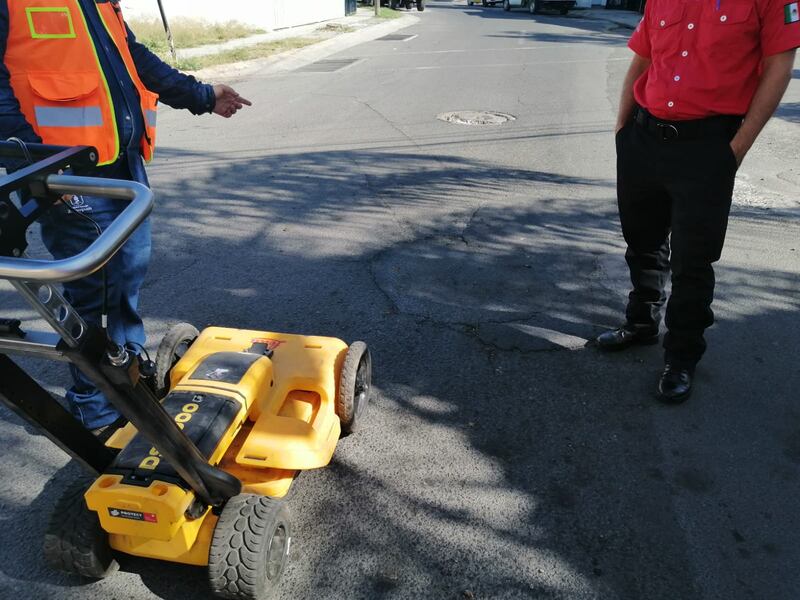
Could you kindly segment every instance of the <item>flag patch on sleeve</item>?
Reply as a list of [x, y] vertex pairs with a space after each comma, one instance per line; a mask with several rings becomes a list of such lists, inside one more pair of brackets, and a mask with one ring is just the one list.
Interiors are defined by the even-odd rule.
[[800, 21], [800, 8], [798, 2], [793, 2], [785, 5], [784, 10], [785, 24], [794, 23]]

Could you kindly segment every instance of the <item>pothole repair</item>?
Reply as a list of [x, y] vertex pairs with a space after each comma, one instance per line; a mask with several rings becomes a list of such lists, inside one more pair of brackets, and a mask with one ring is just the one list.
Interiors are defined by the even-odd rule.
[[508, 122], [516, 120], [516, 117], [510, 114], [491, 111], [479, 111], [468, 110], [464, 111], [457, 111], [441, 113], [436, 118], [446, 122], [462, 125], [475, 126], [492, 126], [501, 125]]
[[372, 265], [375, 281], [401, 314], [421, 317], [436, 323], [457, 326], [469, 325], [474, 335], [484, 343], [501, 350], [544, 351], [583, 348], [591, 328], [588, 324], [609, 321], [609, 314], [601, 314], [619, 295], [602, 286], [593, 275], [599, 271], [597, 256], [591, 252], [575, 250], [575, 239], [548, 225], [552, 216], [526, 211], [510, 214], [506, 208], [476, 211], [460, 235], [456, 232], [429, 237], [394, 246], [377, 257]]

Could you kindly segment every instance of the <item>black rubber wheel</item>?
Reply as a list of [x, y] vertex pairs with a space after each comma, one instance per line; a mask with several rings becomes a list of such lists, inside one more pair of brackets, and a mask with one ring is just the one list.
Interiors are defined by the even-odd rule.
[[390, 3], [390, 7], [392, 10], [396, 10], [397, 9], [399, 4], [399, 0], [391, 0]]
[[530, 0], [530, 2], [529, 9], [531, 14], [537, 14], [540, 12], [541, 8], [541, 4], [540, 0]]
[[416, 6], [418, 11], [424, 11], [425, 7], [425, 0], [416, 0]]
[[85, 505], [84, 494], [94, 480], [87, 478], [81, 478], [71, 483], [64, 491], [55, 506], [45, 535], [43, 548], [45, 560], [51, 568], [94, 579], [102, 579], [114, 573], [120, 567], [113, 555], [106, 532], [101, 528], [98, 516]]
[[183, 356], [199, 335], [198, 331], [193, 325], [186, 323], [180, 323], [170, 328], [162, 340], [157, 351], [155, 377], [157, 398], [162, 398], [166, 396], [170, 388], [170, 374], [172, 369]]
[[511, 8], [509, 0], [504, 0], [503, 5], [504, 12], [505, 11], [510, 11]]
[[349, 348], [342, 368], [336, 400], [336, 412], [340, 419], [342, 430], [345, 435], [354, 432], [360, 427], [372, 393], [372, 362], [371, 355], [367, 346], [364, 342], [359, 341], [353, 343]]
[[567, 8], [561, 8], [559, 11], [560, 14], [563, 15], [567, 15], [569, 11], [569, 9]]
[[225, 506], [216, 525], [210, 547], [208, 571], [210, 584], [214, 594], [219, 597], [234, 600], [265, 600], [276, 587], [287, 561], [291, 540], [291, 530], [288, 511], [284, 503], [277, 499], [251, 494], [240, 494], [230, 499]]

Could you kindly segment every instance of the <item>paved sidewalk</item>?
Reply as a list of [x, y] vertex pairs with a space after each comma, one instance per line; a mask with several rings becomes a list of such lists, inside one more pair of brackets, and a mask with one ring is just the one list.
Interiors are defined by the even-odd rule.
[[577, 9], [570, 12], [567, 16], [575, 18], [584, 18], [607, 21], [626, 28], [635, 29], [643, 16], [639, 13], [633, 11], [599, 8], [594, 9]]
[[[206, 45], [194, 48], [178, 49], [176, 53], [179, 59], [187, 59], [210, 55], [229, 50], [251, 46], [263, 43], [298, 37], [312, 37], [328, 31], [335, 34], [337, 25], [345, 28], [342, 34], [403, 19], [388, 19], [375, 17], [373, 7], [359, 7], [357, 14], [337, 19], [281, 29], [232, 40], [223, 43]], [[321, 37], [321, 41], [326, 38]]]

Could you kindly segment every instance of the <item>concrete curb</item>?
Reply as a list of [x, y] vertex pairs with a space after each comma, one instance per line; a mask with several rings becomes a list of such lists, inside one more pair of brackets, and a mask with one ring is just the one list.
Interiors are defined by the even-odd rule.
[[597, 9], [589, 9], [587, 10], [577, 10], [568, 14], [567, 18], [579, 18], [604, 21], [632, 30], [636, 28], [642, 17], [643, 16], [632, 11], [621, 11]]
[[285, 52], [261, 59], [215, 66], [193, 72], [199, 78], [208, 80], [213, 79], [217, 81], [239, 79], [257, 72], [261, 75], [268, 75], [296, 70], [330, 55], [389, 34], [417, 23], [419, 18], [410, 14], [402, 17], [362, 28], [354, 32], [345, 33], [301, 49]]

